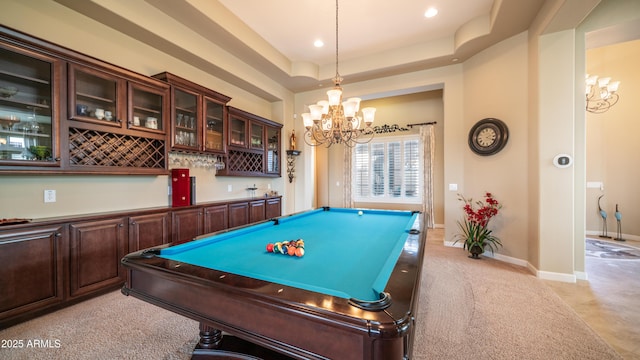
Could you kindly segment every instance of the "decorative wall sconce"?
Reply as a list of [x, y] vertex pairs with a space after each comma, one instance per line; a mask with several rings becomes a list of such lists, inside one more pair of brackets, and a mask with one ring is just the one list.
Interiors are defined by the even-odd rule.
[[299, 150], [288, 150], [286, 151], [287, 155], [287, 172], [290, 184], [293, 180], [295, 171], [295, 157], [296, 157], [302, 152]]
[[617, 92], [620, 82], [620, 81], [611, 82], [611, 77], [600, 78], [600, 80], [597, 75], [592, 75], [586, 74], [586, 110], [593, 113], [602, 113], [607, 111], [611, 107], [616, 104], [619, 99]]

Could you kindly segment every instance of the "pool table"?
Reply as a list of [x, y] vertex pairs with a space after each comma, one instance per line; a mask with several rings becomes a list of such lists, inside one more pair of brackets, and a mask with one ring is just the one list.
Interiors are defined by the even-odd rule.
[[[259, 350], [249, 350], [247, 355], [237, 354], [237, 358], [270, 357], [274, 354], [299, 359], [409, 359], [412, 352], [414, 323], [426, 235], [423, 216], [420, 212], [386, 210], [336, 208], [324, 207], [198, 237], [193, 241], [174, 246], [166, 245], [143, 250], [124, 256], [122, 263], [128, 271], [128, 280], [122, 290], [125, 295], [131, 295], [200, 322], [200, 341], [194, 352], [194, 358], [206, 355], [234, 358], [224, 344], [235, 344], [229, 336], [259, 346]], [[267, 250], [267, 245], [301, 239], [305, 254], [289, 255]], [[238, 345], [243, 352], [248, 346]]]

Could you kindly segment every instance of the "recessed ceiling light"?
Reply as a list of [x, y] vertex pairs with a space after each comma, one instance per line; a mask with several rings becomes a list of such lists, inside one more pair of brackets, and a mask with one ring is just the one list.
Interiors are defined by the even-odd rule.
[[320, 48], [318, 47], [322, 47], [324, 46], [324, 42], [321, 40], [317, 40], [314, 42], [314, 46]]
[[425, 12], [424, 16], [428, 18], [431, 18], [437, 15], [438, 14], [438, 10], [435, 8], [430, 8]]

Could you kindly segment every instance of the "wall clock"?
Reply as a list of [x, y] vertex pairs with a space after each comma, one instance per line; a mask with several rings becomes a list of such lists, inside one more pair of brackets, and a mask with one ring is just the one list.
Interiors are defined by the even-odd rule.
[[503, 149], [508, 140], [508, 129], [505, 123], [499, 119], [491, 118], [486, 118], [479, 121], [470, 129], [468, 141], [470, 149], [478, 155], [487, 156], [495, 154]]

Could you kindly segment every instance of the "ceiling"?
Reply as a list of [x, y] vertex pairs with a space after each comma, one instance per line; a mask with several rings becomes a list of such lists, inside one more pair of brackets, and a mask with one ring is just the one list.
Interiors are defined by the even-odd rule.
[[[256, 72], [295, 93], [315, 89], [319, 86], [330, 86], [336, 71], [336, 4], [332, 0], [136, 0], [122, 1], [100, 0], [54, 0], [66, 7], [215, 75], [215, 76], [268, 99], [270, 95], [240, 74]], [[403, 0], [398, 2], [385, 0], [339, 0], [339, 69], [345, 83], [361, 81], [448, 65], [462, 61], [495, 44], [527, 29], [546, 0]], [[428, 7], [436, 7], [439, 12], [435, 18], [426, 18], [424, 14]], [[218, 58], [203, 50], [208, 49], [225, 49]], [[223, 55], [235, 60], [234, 66], [222, 65]], [[325, 42], [324, 48], [314, 48], [313, 43], [318, 38]], [[193, 42], [194, 34], [201, 42]]]

